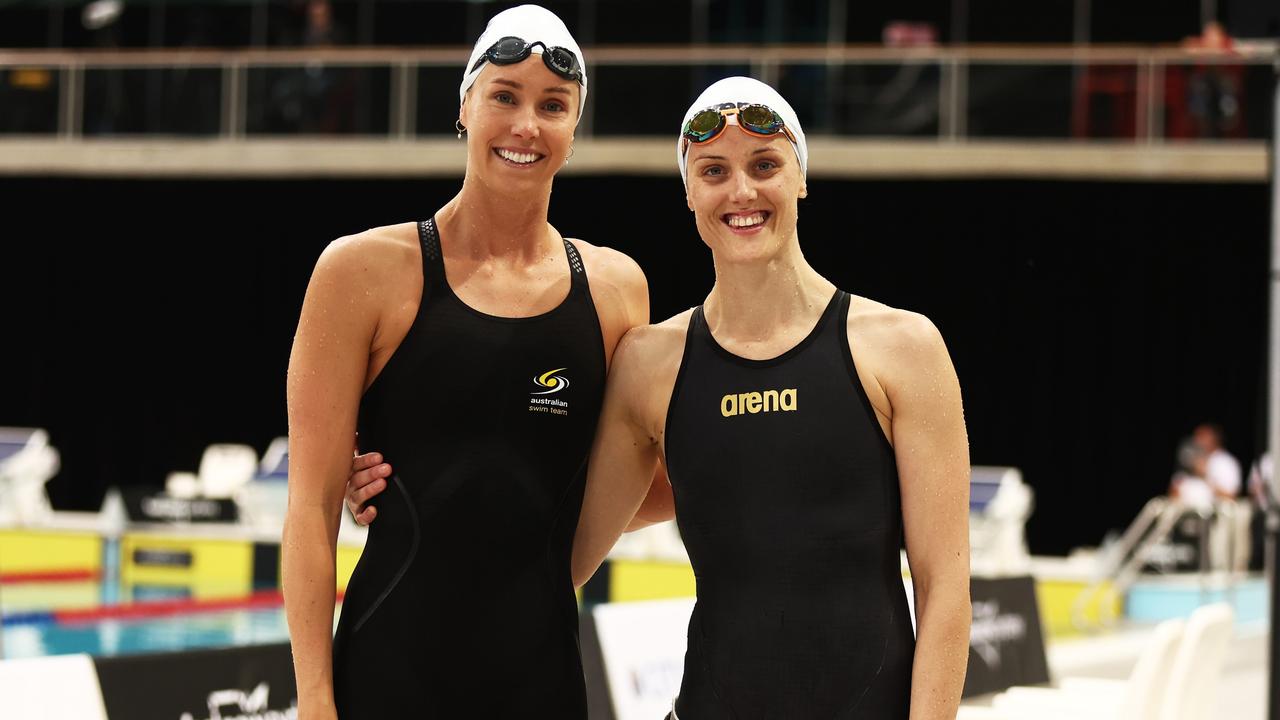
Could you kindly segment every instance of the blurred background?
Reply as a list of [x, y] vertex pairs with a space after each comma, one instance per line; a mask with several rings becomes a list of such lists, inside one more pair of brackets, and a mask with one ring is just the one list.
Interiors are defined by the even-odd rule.
[[[1234, 455], [1251, 461], [1264, 447], [1268, 195], [1265, 141], [1271, 131], [1274, 44], [1280, 7], [1262, 0], [1109, 3], [968, 1], [877, 4], [826, 0], [638, 3], [606, 0], [550, 3], [587, 47], [593, 85], [576, 155], [555, 188], [551, 220], [567, 234], [616, 247], [638, 259], [649, 275], [655, 320], [698, 303], [710, 287], [710, 264], [684, 209], [671, 151], [680, 113], [703, 86], [727, 74], [752, 74], [775, 83], [794, 105], [814, 143], [812, 195], [802, 207], [802, 245], [820, 270], [851, 291], [929, 315], [944, 332], [962, 378], [974, 462], [1016, 465], [1056, 513], [1036, 513], [1027, 524], [1032, 552], [1061, 554], [1127, 523], [1145, 500], [1168, 486], [1177, 440], [1202, 420], [1219, 423]], [[10, 310], [8, 349], [0, 359], [0, 424], [48, 428], [63, 460], [48, 492], [56, 508], [95, 509], [109, 486], [160, 485], [171, 470], [195, 470], [205, 445], [232, 440], [261, 449], [286, 430], [282, 388], [290, 340], [314, 257], [336, 236], [428, 215], [456, 192], [465, 154], [453, 135], [458, 77], [471, 40], [503, 3], [375, 0], [284, 2], [51, 2], [0, 0], [0, 45], [24, 49], [0, 51], [0, 194], [6, 207], [4, 306]]]
[[[592, 88], [572, 161], [556, 180], [550, 221], [566, 235], [617, 248], [637, 259], [649, 278], [654, 321], [701, 302], [712, 283], [711, 263], [687, 212], [672, 152], [681, 113], [706, 83], [743, 73], [774, 83], [795, 107], [811, 142], [809, 196], [800, 206], [801, 247], [817, 269], [845, 290], [928, 315], [944, 333], [961, 381], [974, 465], [1015, 469], [1033, 501], [1014, 513], [1022, 557], [1064, 560], [1081, 548], [1109, 547], [1180, 472], [1178, 446], [1200, 424], [1211, 424], [1246, 476], [1267, 448], [1268, 299], [1279, 5], [1272, 0], [972, 0], [880, 2], [837, 0], [581, 0], [542, 3], [564, 18], [584, 48]], [[145, 516], [144, 499], [217, 497], [202, 484], [211, 445], [251, 447], [256, 463], [242, 480], [261, 482], [277, 469], [267, 448], [287, 432], [283, 387], [291, 340], [312, 264], [330, 240], [374, 226], [426, 218], [457, 192], [465, 165], [464, 143], [454, 138], [458, 80], [471, 44], [492, 14], [518, 3], [427, 0], [93, 0], [0, 0], [0, 306], [5, 312], [0, 377], [0, 426], [39, 429], [58, 459], [40, 481], [47, 503], [10, 518], [18, 529], [90, 512], [100, 560], [66, 561], [99, 582], [115, 561], [126, 576], [139, 560], [110, 545], [162, 518]], [[274, 588], [271, 519], [241, 533], [254, 545], [244, 591]], [[101, 606], [156, 598], [205, 598], [176, 579], [135, 579]], [[0, 541], [0, 581], [51, 571]], [[6, 585], [7, 632], [40, 625], [22, 614], [47, 611], [46, 602], [14, 606]], [[1235, 494], [1251, 514], [1266, 505], [1261, 488], [1243, 481]], [[1117, 577], [1121, 560], [1107, 571], [1081, 570], [1074, 592]], [[1250, 530], [1248, 568], [1263, 568], [1260, 514]], [[1046, 638], [1079, 630], [1065, 615], [1051, 622], [1040, 591]], [[1193, 537], [1194, 560], [1171, 553], [1165, 565], [1208, 569]], [[62, 639], [19, 640], [6, 642], [45, 655]], [[202, 549], [179, 549], [193, 578]], [[282, 622], [269, 619], [265, 639], [281, 640]], [[99, 533], [108, 509], [124, 522]], [[191, 536], [191, 507], [176, 522]], [[220, 520], [246, 525], [233, 507]]]

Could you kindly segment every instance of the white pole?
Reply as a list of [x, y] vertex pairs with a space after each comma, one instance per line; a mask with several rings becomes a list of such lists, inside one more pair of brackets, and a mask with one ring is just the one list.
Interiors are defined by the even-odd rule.
[[[1273, 60], [1273, 104], [1272, 129], [1269, 147], [1270, 165], [1271, 211], [1270, 295], [1269, 393], [1267, 432], [1267, 447], [1273, 462], [1280, 461], [1280, 49]], [[1268, 716], [1270, 720], [1280, 720], [1280, 677], [1276, 674], [1280, 667], [1280, 600], [1280, 574], [1277, 570], [1277, 523], [1277, 509], [1269, 508], [1267, 520], [1268, 569], [1270, 576], [1271, 599]], [[1271, 490], [1276, 490], [1280, 474], [1273, 471]], [[1280, 494], [1271, 492], [1273, 498]]]

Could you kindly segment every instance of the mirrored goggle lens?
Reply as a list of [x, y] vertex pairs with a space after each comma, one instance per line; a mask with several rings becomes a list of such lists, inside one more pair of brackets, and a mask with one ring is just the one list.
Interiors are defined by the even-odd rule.
[[721, 127], [724, 118], [718, 111], [710, 110], [704, 110], [697, 114], [689, 121], [686, 132], [696, 142], [702, 142], [714, 136]]
[[753, 105], [740, 109], [739, 118], [743, 126], [753, 131], [764, 134], [774, 134], [783, 126], [780, 118], [769, 108], [759, 105]]

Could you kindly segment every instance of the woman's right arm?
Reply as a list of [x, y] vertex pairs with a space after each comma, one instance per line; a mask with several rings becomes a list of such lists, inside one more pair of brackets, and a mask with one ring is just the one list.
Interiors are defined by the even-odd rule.
[[[618, 345], [608, 377], [601, 414], [589, 461], [582, 509], [573, 545], [572, 570], [575, 586], [581, 586], [593, 575], [624, 530], [669, 519], [673, 513], [670, 484], [660, 462], [660, 439], [665, 430], [666, 406], [679, 365], [687, 326], [670, 320], [659, 325], [632, 328]], [[645, 514], [636, 522], [637, 514], [646, 504]]]
[[287, 381], [290, 463], [287, 509], [283, 534], [282, 581], [297, 684], [299, 720], [335, 719], [332, 668], [332, 631], [336, 589], [335, 566], [336, 543], [346, 479], [351, 466], [351, 441], [355, 435], [357, 410], [368, 368], [371, 346], [379, 316], [376, 295], [364, 292], [371, 284], [369, 263], [359, 256], [369, 248], [359, 237], [341, 239], [329, 245], [319, 259], [309, 283], [291, 353]]

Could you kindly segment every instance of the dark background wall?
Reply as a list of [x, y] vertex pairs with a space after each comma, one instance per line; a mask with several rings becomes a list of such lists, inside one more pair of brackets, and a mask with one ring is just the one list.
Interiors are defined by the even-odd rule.
[[[1128, 523], [1146, 499], [1165, 490], [1176, 442], [1199, 420], [1222, 422], [1231, 451], [1246, 462], [1261, 449], [1265, 371], [1268, 198], [1266, 186], [1006, 181], [815, 181], [801, 208], [801, 244], [812, 264], [845, 289], [931, 316], [947, 340], [961, 379], [974, 463], [1018, 465], [1038, 495], [1028, 534], [1034, 553], [1063, 553]], [[96, 508], [109, 484], [160, 484], [169, 470], [195, 470], [202, 449], [211, 442], [248, 442], [260, 449], [286, 430], [284, 383], [291, 338], [312, 264], [329, 239], [372, 226], [423, 217], [456, 193], [459, 181], [161, 181], [0, 178], [7, 222], [0, 236], [0, 305], [5, 314], [0, 370], [0, 425], [46, 426], [63, 454], [64, 470], [49, 486], [54, 503], [62, 508]], [[564, 177], [556, 181], [550, 218], [564, 233], [619, 248], [636, 258], [649, 275], [655, 319], [699, 303], [713, 282], [709, 252], [701, 245], [675, 178]]]
[[[887, 23], [901, 21], [931, 24], [941, 42], [1006, 43], [1068, 43], [1080, 38], [1096, 43], [1175, 43], [1202, 30], [1202, 0], [1087, 0], [1083, 26], [1077, 29], [1076, 0], [897, 0], [890, 2], [834, 0], [540, 0], [565, 20], [583, 45], [780, 42], [795, 43], [825, 42], [831, 37], [850, 43], [880, 43]], [[304, 0], [128, 0], [118, 23], [101, 31], [85, 30], [80, 13], [87, 0], [0, 0], [0, 47], [83, 46], [228, 46], [300, 44]], [[335, 20], [342, 29], [341, 43], [397, 45], [471, 45], [490, 16], [520, 0], [332, 0]], [[1272, 0], [1216, 0], [1216, 16], [1234, 37], [1259, 38], [1280, 36], [1280, 7]]]

